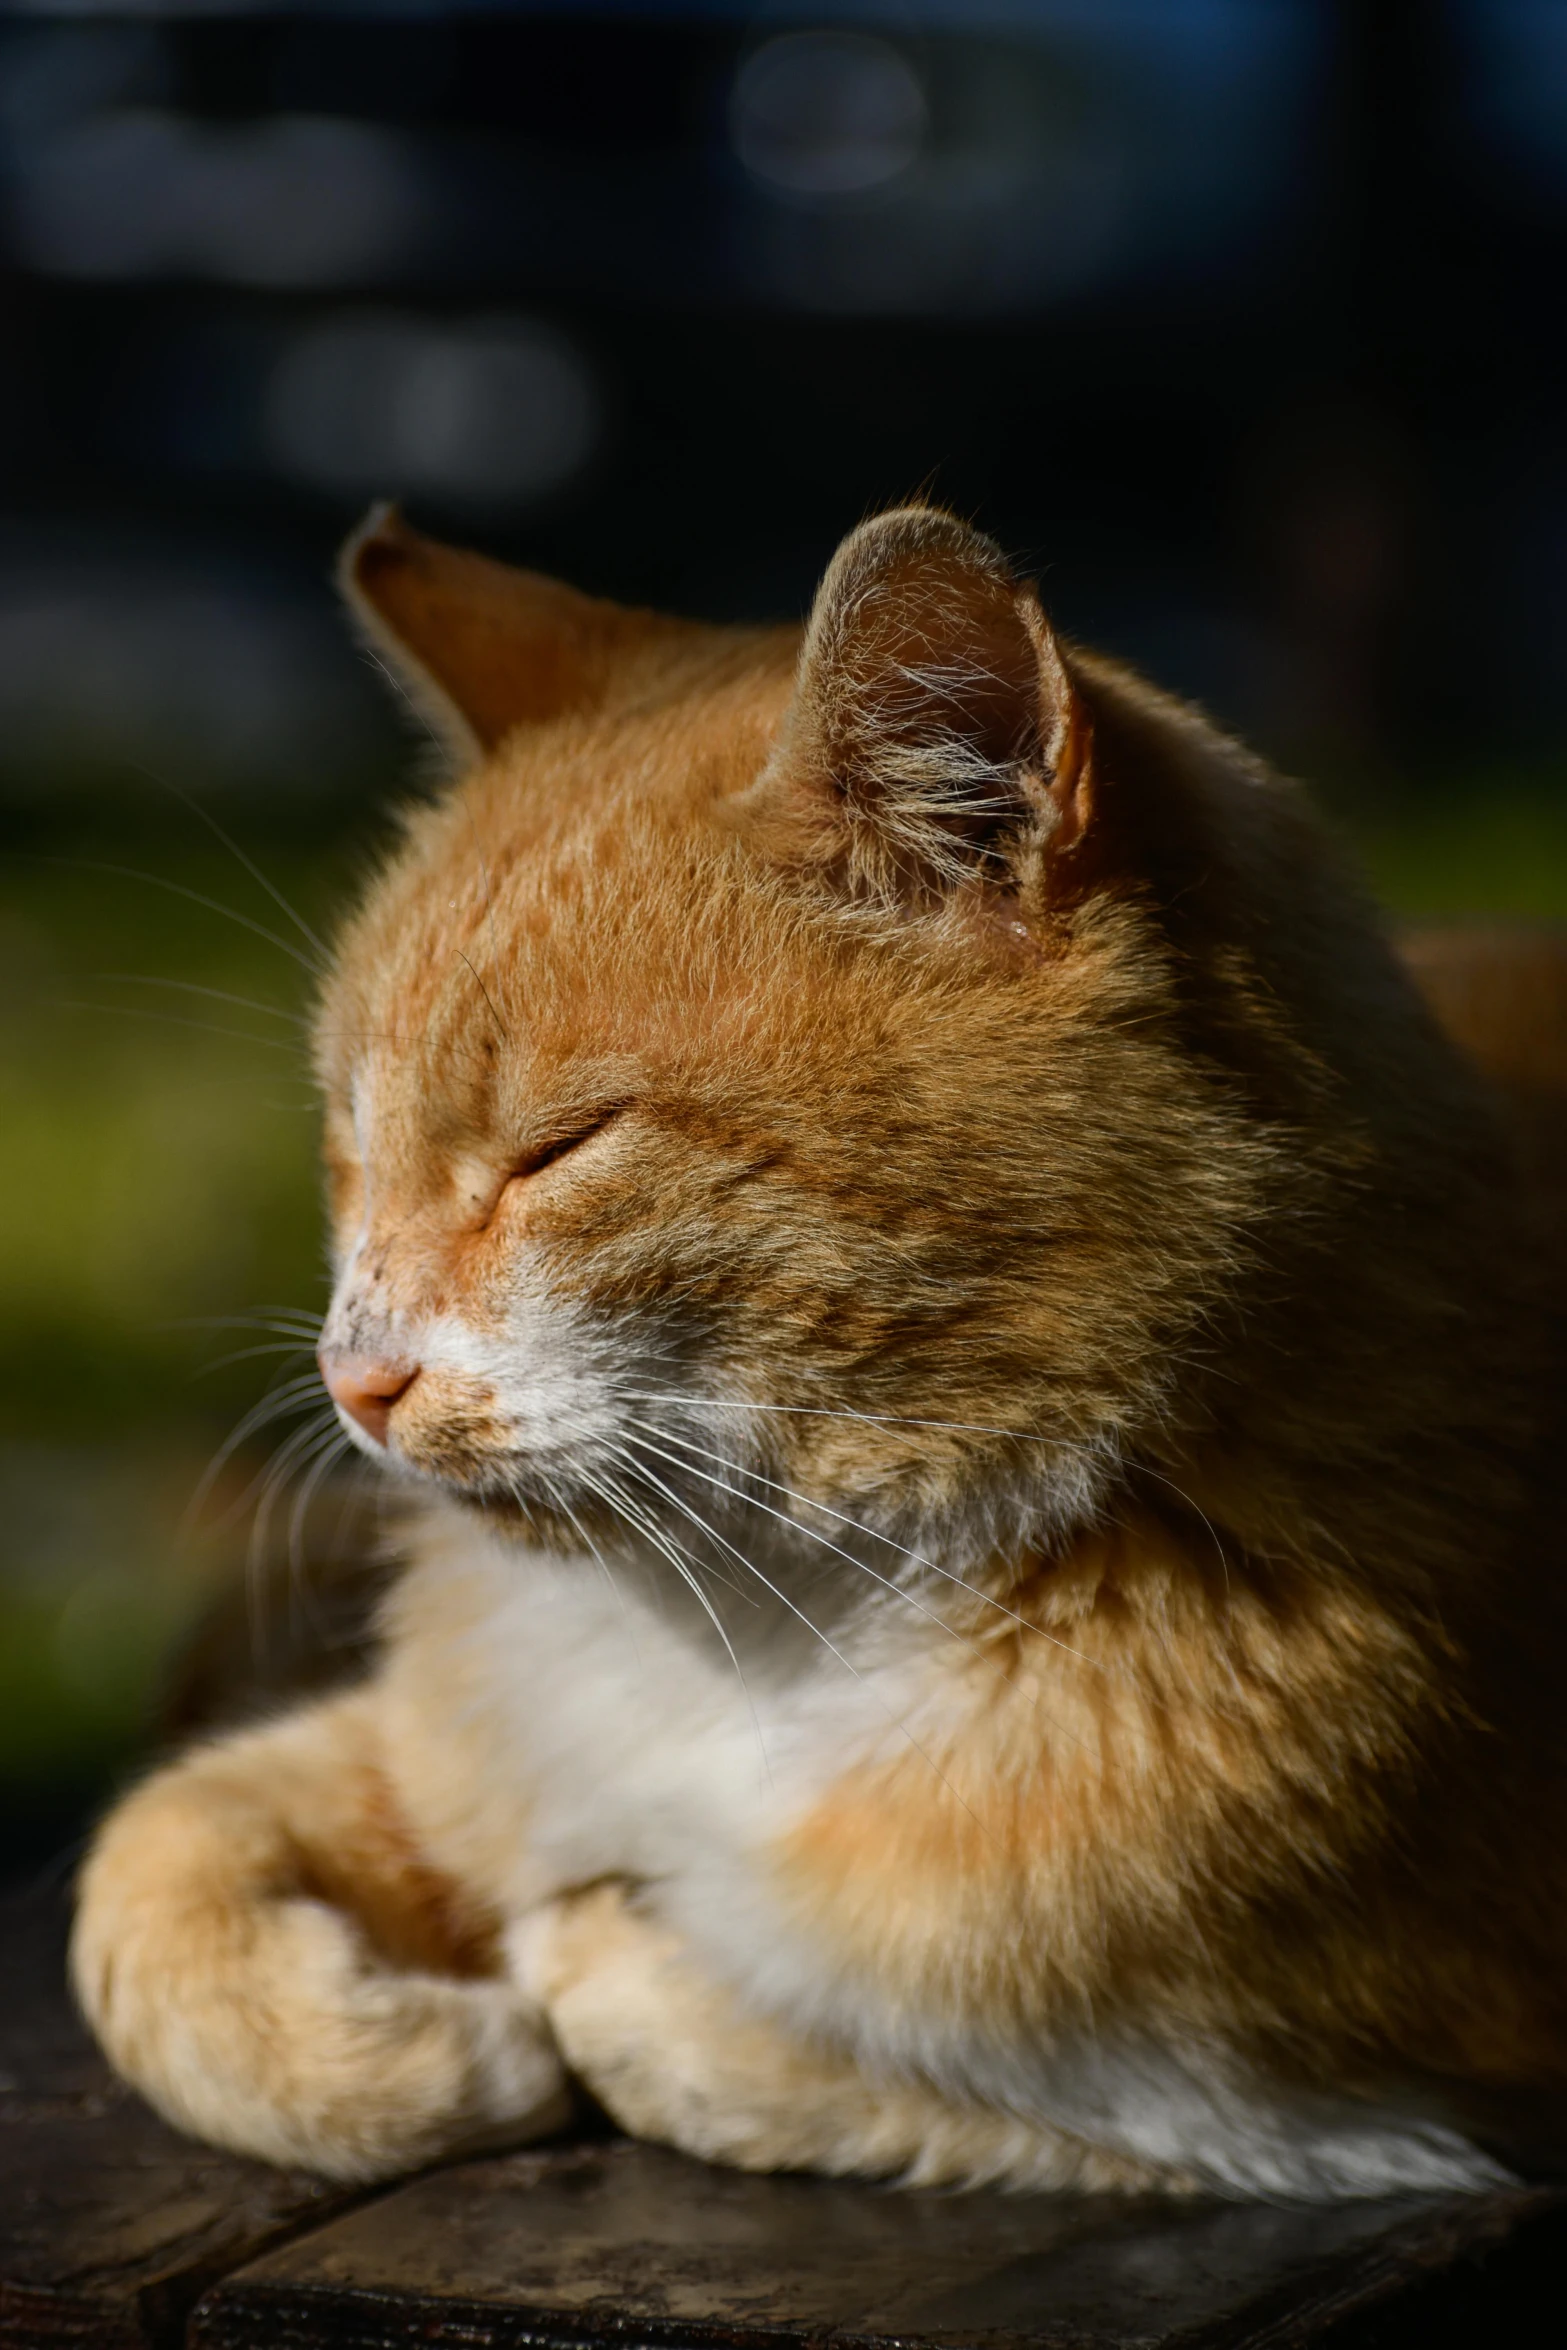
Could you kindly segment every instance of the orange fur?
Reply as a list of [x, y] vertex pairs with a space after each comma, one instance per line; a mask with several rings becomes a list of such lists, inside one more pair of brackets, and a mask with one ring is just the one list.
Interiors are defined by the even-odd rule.
[[[521, 1936], [512, 1962], [571, 2060], [633, 2125], [730, 2159], [951, 2175], [1336, 2191], [1422, 2181], [1428, 2121], [1523, 2159], [1548, 2148], [1567, 2075], [1556, 1332], [1539, 1282], [1544, 1162], [1517, 1156], [1495, 1097], [1441, 1034], [1304, 799], [1191, 711], [1051, 633], [1033, 593], [967, 525], [918, 508], [864, 526], [834, 561], [804, 640], [631, 616], [374, 522], [349, 551], [346, 576], [367, 627], [476, 763], [459, 789], [418, 807], [345, 933], [319, 1031], [340, 1277], [324, 1353], [417, 1366], [388, 1420], [393, 1463], [467, 1511], [435, 1510], [365, 1693], [378, 1756], [348, 1829], [316, 1834], [308, 1885], [365, 1918], [392, 1971], [485, 1966], [487, 1919]], [[668, 1579], [698, 1501], [722, 1521], [707, 1568], [769, 1566], [751, 1620], [711, 1582], [708, 1611], [631, 1603], [664, 1664], [617, 1683], [589, 1617], [601, 1570]], [[1143, 2121], [1115, 2066], [1129, 2047], [1199, 2075], [1233, 2145]], [[110, 1946], [136, 1864], [150, 1916], [169, 1866], [121, 1820], [87, 1873], [82, 1948]], [[745, 1723], [718, 1747], [717, 1639], [760, 1678], [751, 1716], [790, 1758], [766, 1796], [739, 1798]], [[1537, 1098], [1548, 1082], [1473, 988], [1455, 990], [1425, 955], [1434, 1002], [1461, 1042]], [[1326, 2100], [1383, 2134], [1373, 2155], [1319, 2154]], [[89, 2005], [123, 2062], [158, 2084], [77, 1962]], [[651, 1726], [620, 1779], [600, 1759], [642, 1707]], [[864, 1702], [799, 1631], [810, 1611]], [[613, 1487], [634, 1474], [643, 1518], [630, 1532]], [[428, 2141], [388, 2126], [380, 2168]], [[1115, 2090], [1077, 2091], [1086, 2048]]]

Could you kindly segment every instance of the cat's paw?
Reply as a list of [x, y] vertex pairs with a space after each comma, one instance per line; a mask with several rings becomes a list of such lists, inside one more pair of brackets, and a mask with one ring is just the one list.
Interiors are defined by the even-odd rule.
[[[617, 1883], [607, 1882], [561, 1896], [518, 1922], [507, 1936], [508, 1957], [519, 1989], [543, 2008], [566, 2065], [631, 2134], [676, 2145], [685, 2151], [757, 2167], [774, 2167], [780, 2150], [758, 2142], [745, 2114], [747, 2076], [767, 2055], [771, 2035], [741, 2025], [727, 1992], [702, 1980], [688, 1965], [679, 1938], [637, 1906], [634, 1895]], [[750, 2039], [746, 2065], [738, 2062], [737, 2034]]]
[[809, 2041], [746, 2009], [730, 1990], [704, 1974], [672, 1932], [617, 1883], [605, 1883], [557, 1899], [512, 1927], [507, 1952], [520, 1986], [544, 2008], [567, 2065], [627, 2131], [705, 2158], [755, 2170], [810, 2169], [833, 2174], [899, 2178], [909, 2185], [964, 2186], [988, 2183], [1043, 2190], [1190, 2191], [1191, 2180], [1104, 2152], [1052, 2128], [979, 2106], [954, 2104], [916, 2081], [871, 2077], [844, 2051]]
[[347, 2180], [376, 2180], [473, 2146], [545, 2135], [567, 2119], [570, 2091], [541, 2009], [506, 1979], [457, 1979], [389, 1966], [346, 1912], [283, 1885], [264, 1888], [224, 1863], [235, 1855], [187, 1798], [186, 1771], [148, 1782], [106, 1826], [83, 1876], [70, 1968], [80, 2005], [117, 2068], [175, 2125], [237, 2152]]
[[171, 1917], [156, 1952], [114, 1933], [112, 1920], [85, 1908], [74, 1943], [73, 1972], [82, 2005], [117, 2067], [176, 2125], [238, 2152], [348, 2180], [379, 2179], [476, 2146], [541, 2136], [564, 2124], [570, 2105], [563, 2069], [539, 2010], [505, 1981], [458, 1981], [394, 1971], [378, 1963], [351, 1920], [314, 1899], [283, 1899], [253, 1913], [238, 1936]]
[[734, 1994], [693, 1961], [679, 1937], [646, 1909], [635, 1893], [611, 1881], [557, 1899], [512, 1928], [507, 1948], [519, 1984], [544, 2008], [566, 2064], [627, 2131], [698, 2156], [757, 2170], [808, 2168], [888, 2174], [905, 2166], [912, 2141], [906, 2097], [870, 2082], [847, 2056], [797, 2038], [764, 2016], [748, 2012]]
[[589, 1982], [619, 1976], [644, 1983], [679, 1958], [682, 1946], [677, 1936], [639, 1905], [633, 1890], [618, 1880], [605, 1880], [559, 1895], [516, 1921], [505, 1936], [509, 1972], [520, 1994], [548, 2014]]

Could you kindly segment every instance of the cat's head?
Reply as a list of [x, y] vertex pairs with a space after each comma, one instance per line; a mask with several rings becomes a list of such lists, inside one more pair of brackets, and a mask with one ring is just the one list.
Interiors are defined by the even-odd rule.
[[460, 754], [460, 781], [407, 816], [402, 842], [345, 932], [319, 1022], [337, 1275], [321, 1356], [347, 1430], [372, 1454], [559, 1542], [628, 1518], [668, 1528], [717, 1511], [742, 1468], [755, 1505], [789, 1517], [811, 1503], [923, 1539], [935, 1523], [968, 1548], [1078, 1522], [1099, 1500], [1123, 1450], [1179, 1408], [1258, 1214], [1269, 1166], [1246, 1105], [1195, 1044], [1164, 906], [1202, 881], [1179, 821], [1138, 815], [1156, 722], [1053, 636], [1034, 593], [980, 534], [943, 513], [910, 507], [855, 530], [829, 568], [804, 634], [705, 627], [625, 610], [418, 537], [392, 515], [374, 517], [344, 559], [350, 600], [389, 668]]

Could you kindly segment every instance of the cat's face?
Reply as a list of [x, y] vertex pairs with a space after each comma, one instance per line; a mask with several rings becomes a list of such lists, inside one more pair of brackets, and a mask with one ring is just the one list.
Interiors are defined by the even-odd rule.
[[[798, 685], [788, 642], [688, 631], [616, 691], [501, 733], [460, 792], [412, 820], [407, 845], [348, 932], [320, 1020], [337, 1277], [322, 1359], [348, 1430], [372, 1454], [559, 1540], [579, 1540], [616, 1515], [714, 1514], [738, 1469], [766, 1474], [771, 1505], [787, 1517], [802, 1495], [911, 1532], [958, 1514], [979, 1543], [998, 1536], [973, 1500], [1066, 1521], [1089, 1507], [1130, 1426], [1153, 1409], [1219, 1213], [1203, 1164], [1212, 1120], [1150, 1012], [1157, 978], [1136, 912], [1123, 898], [1080, 896], [1068, 932], [1047, 933], [1048, 841], [1081, 817], [1045, 765], [1065, 749], [1060, 714], [1009, 721], [1008, 769], [979, 731], [957, 733], [950, 677], [940, 706], [901, 708], [890, 770], [906, 792], [889, 849], [866, 737], [846, 741], [843, 619], [819, 605]], [[452, 683], [424, 647], [422, 682]]]

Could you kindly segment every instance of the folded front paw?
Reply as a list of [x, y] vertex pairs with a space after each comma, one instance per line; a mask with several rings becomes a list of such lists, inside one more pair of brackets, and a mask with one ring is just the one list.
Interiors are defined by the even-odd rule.
[[854, 2166], [833, 2160], [844, 2142], [843, 2101], [861, 2106], [865, 2094], [851, 2065], [808, 2049], [767, 2019], [747, 2012], [733, 1993], [692, 1961], [681, 1941], [624, 1885], [605, 1883], [559, 1898], [517, 1924], [508, 1938], [508, 1954], [519, 1985], [543, 2006], [566, 2064], [631, 2134], [675, 2146], [688, 2153], [753, 2169]]
[[717, 2073], [726, 1995], [696, 1978], [684, 1960], [678, 1938], [639, 1907], [633, 1894], [619, 1883], [605, 1882], [558, 1898], [514, 1925], [507, 1939], [508, 1958], [520, 1990], [541, 2004], [567, 2066], [631, 2134], [677, 2144], [693, 2152], [721, 2153], [710, 2109], [723, 2088]]
[[378, 2180], [475, 2146], [540, 2137], [562, 2126], [570, 2110], [564, 2068], [538, 2006], [505, 1980], [459, 1981], [393, 1970], [377, 1962], [352, 1920], [316, 1899], [282, 1897], [234, 1914], [212, 1907], [127, 1921], [88, 1901], [78, 1922], [72, 1968], [82, 2004], [115, 2064], [173, 2124], [236, 2151], [345, 2180]]
[[553, 2018], [553, 2009], [591, 1982], [619, 1975], [628, 1991], [638, 1979], [645, 1985], [681, 1955], [679, 1939], [639, 1904], [635, 1891], [620, 1880], [606, 1880], [560, 1895], [513, 1923], [505, 1938], [510, 1975], [519, 1993]]

